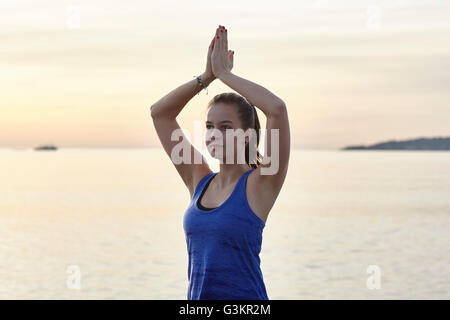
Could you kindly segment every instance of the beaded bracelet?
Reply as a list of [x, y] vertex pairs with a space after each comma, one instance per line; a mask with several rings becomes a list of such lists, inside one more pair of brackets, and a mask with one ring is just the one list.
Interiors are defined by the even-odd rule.
[[[199, 77], [201, 76], [194, 76], [194, 78], [196, 78], [198, 83], [202, 86], [202, 88], [206, 90], [207, 94], [208, 94], [207, 86], [205, 86], [201, 78]], [[201, 93], [199, 91], [199, 93], [197, 95]]]

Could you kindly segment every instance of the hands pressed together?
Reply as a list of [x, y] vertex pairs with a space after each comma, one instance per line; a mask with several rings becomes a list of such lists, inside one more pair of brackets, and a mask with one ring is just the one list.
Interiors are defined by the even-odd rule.
[[233, 67], [233, 61], [234, 51], [228, 49], [227, 29], [223, 26], [219, 25], [211, 42], [209, 46], [207, 58], [207, 62], [206, 69], [203, 75], [208, 79], [215, 80], [213, 79], [219, 78], [223, 75], [230, 72]]

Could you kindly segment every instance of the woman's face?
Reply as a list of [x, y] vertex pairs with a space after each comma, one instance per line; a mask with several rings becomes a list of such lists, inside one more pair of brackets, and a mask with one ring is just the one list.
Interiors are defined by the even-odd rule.
[[[231, 163], [235, 164], [240, 163], [245, 163], [245, 144], [249, 139], [243, 129], [239, 118], [235, 106], [223, 103], [213, 104], [209, 109], [206, 122], [206, 145], [208, 150], [212, 157], [217, 159], [226, 163]], [[227, 139], [227, 130], [229, 130], [229, 139]], [[237, 161], [238, 157], [242, 157], [240, 162]]]

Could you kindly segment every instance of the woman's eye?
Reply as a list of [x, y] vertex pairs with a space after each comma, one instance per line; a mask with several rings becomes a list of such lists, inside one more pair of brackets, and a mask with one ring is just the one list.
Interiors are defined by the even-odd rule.
[[[223, 129], [231, 129], [231, 127], [227, 125], [224, 125], [220, 127]], [[211, 125], [206, 125], [206, 129], [213, 129], [213, 126]]]

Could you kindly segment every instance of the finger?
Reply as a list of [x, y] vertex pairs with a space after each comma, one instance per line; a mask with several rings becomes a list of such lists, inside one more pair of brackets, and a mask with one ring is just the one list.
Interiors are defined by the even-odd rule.
[[217, 48], [219, 51], [220, 52], [222, 48], [222, 35], [220, 30], [218, 30], [218, 35], [216, 41]]
[[223, 25], [220, 29], [219, 35], [220, 37], [221, 43], [222, 41], [222, 46], [224, 47], [226, 39], [226, 33], [225, 31], [226, 29]]
[[216, 31], [214, 38], [214, 40], [213, 51], [217, 51], [219, 48], [218, 44], [219, 42], [218, 35], [219, 37], [219, 28], [217, 28]]
[[219, 26], [216, 30], [215, 38], [214, 39], [215, 46], [218, 50], [219, 48], [219, 34], [220, 28]]
[[223, 31], [224, 37], [224, 46], [225, 50], [229, 51], [228, 50], [228, 43], [227, 34], [227, 30], [224, 26], [224, 33]]
[[225, 41], [226, 41], [225, 29], [226, 28], [222, 27], [220, 34], [221, 49], [226, 49], [226, 45]]
[[220, 28], [219, 26], [216, 30], [215, 38], [218, 39]]

